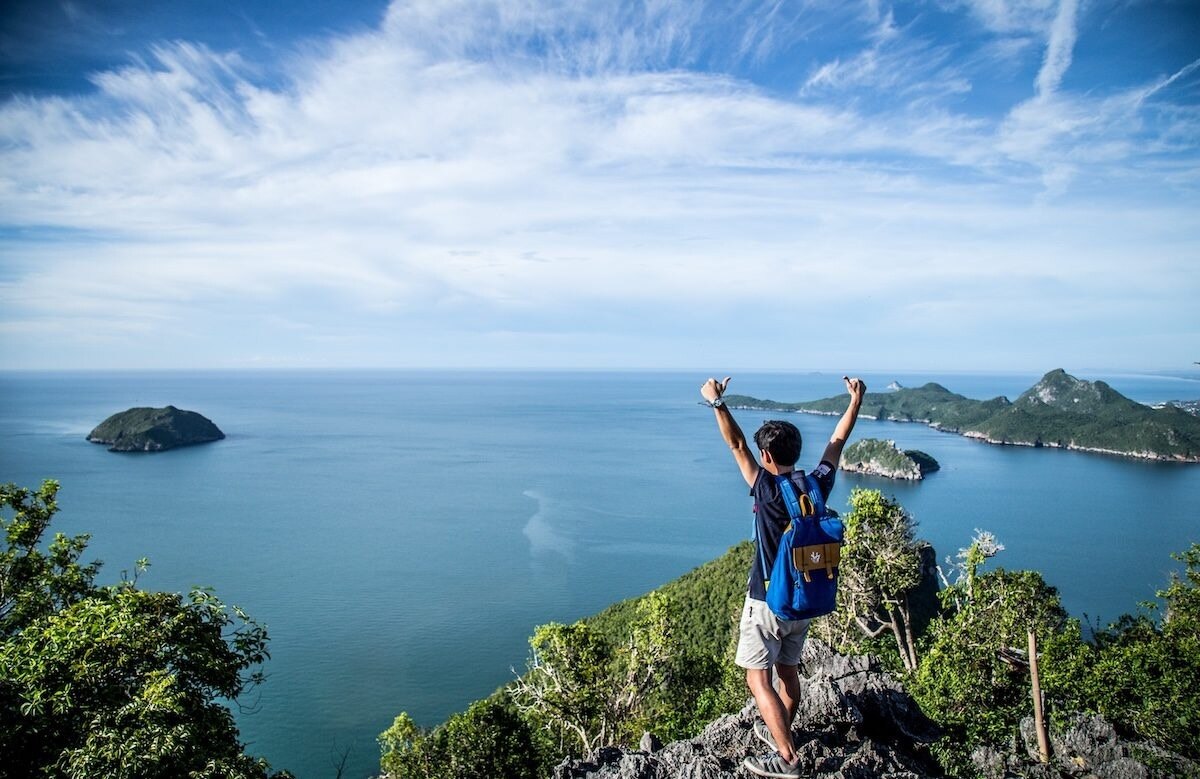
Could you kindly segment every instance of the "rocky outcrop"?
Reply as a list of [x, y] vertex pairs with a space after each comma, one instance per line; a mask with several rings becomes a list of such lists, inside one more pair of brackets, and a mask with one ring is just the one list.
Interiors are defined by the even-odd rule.
[[867, 438], [857, 441], [844, 450], [840, 466], [842, 470], [902, 480], [922, 480], [927, 473], [939, 470], [940, 466], [932, 456], [918, 450], [900, 450], [893, 441]]
[[[939, 733], [898, 683], [885, 673], [874, 658], [838, 655], [816, 640], [809, 640], [805, 650], [799, 710], [792, 729], [805, 770], [816, 776], [841, 778], [890, 777], [913, 779], [943, 775], [928, 749]], [[767, 749], [751, 732], [757, 713], [752, 703], [739, 713], [719, 718], [694, 739], [672, 743], [657, 751], [600, 748], [585, 760], [567, 761], [555, 768], [553, 779], [677, 779], [712, 779], [750, 776], [741, 763], [748, 756], [762, 753]]]
[[1200, 765], [1148, 743], [1127, 741], [1120, 738], [1111, 724], [1098, 715], [1075, 714], [1061, 727], [1052, 727], [1049, 732], [1050, 761], [1043, 765], [1038, 758], [1038, 745], [1033, 717], [1026, 718], [1021, 724], [1020, 741], [1007, 751], [983, 748], [976, 750], [971, 757], [974, 769], [982, 779], [1006, 779], [1011, 776], [1032, 779], [1176, 779], [1184, 777], [1200, 779]]
[[87, 437], [87, 441], [108, 445], [109, 451], [124, 452], [153, 452], [219, 440], [226, 437], [213, 422], [200, 414], [169, 405], [163, 408], [138, 407], [112, 415], [94, 429]]
[[[937, 726], [926, 717], [905, 690], [871, 657], [838, 655], [814, 639], [806, 645], [802, 669], [800, 706], [792, 729], [805, 776], [833, 779], [921, 779], [946, 776], [929, 749], [940, 735]], [[1005, 750], [979, 749], [972, 756], [974, 774], [987, 779], [1026, 777], [1033, 779], [1167, 779], [1171, 777], [1200, 777], [1200, 765], [1148, 744], [1127, 742], [1119, 738], [1112, 726], [1099, 716], [1075, 715], [1063, 727], [1050, 729], [1051, 760], [1046, 765], [1039, 762], [1032, 717], [1021, 725], [1021, 738]], [[582, 760], [566, 760], [552, 771], [552, 779], [746, 779], [753, 776], [741, 765], [744, 759], [768, 749], [751, 732], [757, 713], [752, 701], [741, 711], [714, 721], [698, 737], [662, 746], [648, 733], [638, 751], [604, 746]]]

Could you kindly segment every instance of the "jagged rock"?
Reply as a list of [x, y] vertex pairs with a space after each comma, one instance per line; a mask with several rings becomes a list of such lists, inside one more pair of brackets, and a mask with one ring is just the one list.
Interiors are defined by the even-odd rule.
[[[919, 779], [943, 776], [928, 748], [939, 732], [898, 684], [872, 658], [839, 656], [819, 641], [810, 640], [806, 646], [802, 669], [800, 706], [792, 728], [802, 762], [811, 775], [836, 779]], [[652, 754], [647, 750], [629, 751], [613, 747], [598, 749], [585, 760], [566, 761], [554, 769], [553, 779], [725, 779], [749, 776], [741, 764], [745, 757], [763, 752], [764, 747], [751, 732], [757, 713], [751, 701], [742, 711], [716, 720], [694, 739], [672, 743]]]
[[1020, 726], [1021, 744], [1014, 744], [1008, 752], [981, 747], [972, 754], [972, 763], [983, 779], [1007, 779], [1012, 776], [1030, 779], [1173, 779], [1177, 777], [1200, 777], [1200, 766], [1180, 756], [1146, 743], [1123, 741], [1111, 724], [1098, 715], [1076, 714], [1069, 718], [1062, 728], [1049, 728], [1050, 762], [1044, 765], [1039, 762], [1037, 739], [1033, 717], [1024, 718]]
[[645, 732], [640, 741], [640, 750], [647, 753], [653, 753], [658, 751], [663, 747], [661, 740], [656, 736], [649, 732]]

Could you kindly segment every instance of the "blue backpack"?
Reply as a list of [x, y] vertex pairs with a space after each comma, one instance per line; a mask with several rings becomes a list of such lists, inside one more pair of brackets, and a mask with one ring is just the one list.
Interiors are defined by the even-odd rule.
[[775, 476], [791, 519], [781, 538], [772, 570], [767, 572], [759, 543], [759, 556], [767, 586], [766, 603], [779, 618], [786, 620], [806, 619], [831, 613], [835, 609], [838, 569], [845, 527], [835, 511], [828, 509], [814, 477], [801, 473], [796, 474], [803, 481], [803, 485], [795, 484], [792, 473]]

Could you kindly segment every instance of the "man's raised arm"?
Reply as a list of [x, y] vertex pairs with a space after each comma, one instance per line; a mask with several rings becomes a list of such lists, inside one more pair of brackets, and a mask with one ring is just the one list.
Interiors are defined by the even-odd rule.
[[839, 421], [823, 455], [822, 460], [830, 463], [836, 470], [840, 465], [841, 453], [852, 431], [858, 416], [866, 390], [866, 385], [861, 379], [855, 378], [843, 377], [850, 396], [848, 407]]
[[729, 409], [720, 401], [731, 379], [727, 377], [719, 382], [714, 378], [708, 379], [702, 386], [700, 391], [703, 398], [713, 407], [720, 433], [731, 450], [735, 460], [747, 484], [753, 486], [759, 470], [759, 465], [749, 447], [742, 431], [734, 419]]

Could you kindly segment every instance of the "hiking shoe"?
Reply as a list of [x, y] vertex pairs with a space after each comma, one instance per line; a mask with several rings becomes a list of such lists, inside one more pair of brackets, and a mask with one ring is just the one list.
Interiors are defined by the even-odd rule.
[[789, 779], [802, 776], [799, 758], [793, 763], [787, 763], [777, 752], [763, 757], [748, 757], [743, 761], [743, 766], [752, 773], [765, 777], [775, 777], [779, 779]]
[[[778, 746], [772, 734], [763, 720], [755, 720], [753, 727], [753, 734], [774, 751], [778, 752]], [[795, 747], [795, 740], [789, 731], [793, 745]]]

